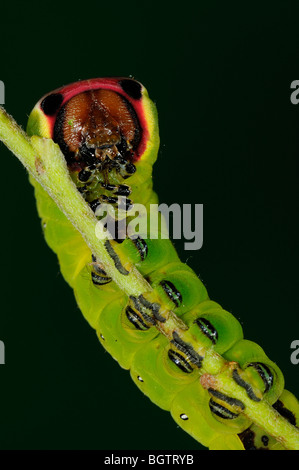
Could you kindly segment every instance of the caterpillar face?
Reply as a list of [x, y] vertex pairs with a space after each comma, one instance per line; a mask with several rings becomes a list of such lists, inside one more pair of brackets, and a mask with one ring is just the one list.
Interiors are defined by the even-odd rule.
[[[81, 92], [68, 100], [58, 111], [53, 132], [54, 141], [59, 144], [65, 155], [69, 165], [82, 167], [84, 168], [88, 165], [96, 165], [105, 161], [113, 160], [117, 157], [132, 161], [136, 159], [136, 152], [141, 140], [142, 131], [135, 111], [127, 99], [115, 91], [99, 89]], [[47, 99], [51, 99], [51, 95], [41, 103], [42, 110], [46, 108]]]
[[[78, 186], [84, 194], [90, 187], [91, 183], [97, 181], [98, 173], [117, 171], [121, 178], [127, 178], [135, 173], [135, 163], [142, 158], [150, 146], [150, 141], [152, 130], [146, 115], [151, 111], [147, 97], [146, 91], [140, 83], [132, 79], [119, 78], [86, 80], [60, 88], [44, 96], [36, 105], [31, 115], [32, 119], [30, 125], [34, 125], [34, 132], [53, 139], [60, 147], [64, 154], [71, 173], [77, 173]], [[114, 193], [123, 194], [124, 187], [116, 185]], [[105, 177], [100, 183], [108, 185], [110, 181]]]

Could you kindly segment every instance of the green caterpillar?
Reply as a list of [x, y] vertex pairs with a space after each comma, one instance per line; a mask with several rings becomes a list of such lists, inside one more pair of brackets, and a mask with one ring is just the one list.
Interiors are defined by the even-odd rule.
[[[32, 178], [38, 209], [47, 243], [58, 256], [62, 274], [74, 291], [79, 306], [87, 321], [96, 331], [102, 345], [124, 369], [129, 369], [133, 380], [142, 392], [161, 408], [170, 411], [174, 419], [182, 428], [206, 447], [217, 450], [228, 449], [285, 449], [283, 438], [263, 429], [252, 420], [250, 410], [268, 404], [285, 418], [286, 429], [298, 427], [299, 405], [295, 397], [284, 389], [284, 380], [281, 371], [266, 355], [260, 346], [243, 338], [241, 325], [234, 316], [209, 299], [205, 286], [191, 268], [181, 262], [170, 240], [158, 238], [153, 239], [147, 234], [122, 238], [119, 229], [114, 237], [105, 241], [106, 251], [124, 279], [135, 265], [152, 289], [139, 296], [128, 296], [112, 281], [79, 234], [40, 185]], [[58, 144], [65, 156], [71, 176], [83, 197], [95, 212], [107, 203], [116, 208], [116, 216], [120, 227], [121, 215], [126, 209], [125, 228], [130, 224], [129, 209], [136, 203], [143, 204], [149, 210], [150, 205], [157, 203], [157, 197], [152, 188], [152, 167], [157, 157], [159, 142], [157, 112], [144, 87], [134, 80], [122, 78], [84, 80], [51, 92], [40, 100], [30, 114], [27, 129], [28, 134], [51, 138]], [[227, 382], [234, 384], [234, 395], [227, 392]], [[120, 197], [123, 202], [122, 211], [118, 205]], [[163, 229], [163, 219], [161, 223], [157, 236]], [[298, 439], [293, 448], [299, 448]]]

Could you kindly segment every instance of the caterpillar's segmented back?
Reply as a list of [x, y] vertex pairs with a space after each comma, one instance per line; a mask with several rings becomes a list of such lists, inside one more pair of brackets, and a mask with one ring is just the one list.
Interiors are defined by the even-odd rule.
[[[116, 269], [125, 278], [129, 273], [130, 265], [135, 265], [152, 289], [139, 295], [125, 295], [104, 270], [100, 260], [91, 253], [80, 235], [72, 226], [39, 184], [33, 181], [38, 209], [47, 242], [57, 255], [63, 275], [74, 291], [79, 306], [86, 319], [95, 330], [101, 343], [124, 368], [129, 369], [134, 382], [154, 403], [171, 413], [176, 422], [203, 445], [212, 449], [283, 449], [283, 444], [252, 423], [246, 414], [246, 406], [265, 400], [294, 426], [298, 426], [299, 406], [294, 396], [284, 389], [284, 381], [282, 373], [257, 344], [244, 339], [241, 326], [235, 317], [209, 298], [205, 286], [191, 268], [181, 262], [170, 240], [150, 237], [149, 233], [128, 236], [126, 230], [130, 217], [130, 209], [135, 203], [143, 204], [147, 209], [158, 200], [152, 189], [152, 166], [157, 157], [159, 141], [156, 109], [143, 86], [134, 80], [125, 78], [107, 78], [82, 81], [51, 92], [39, 101], [30, 115], [27, 130], [29, 134], [52, 138], [60, 147], [65, 156], [71, 176], [82, 196], [96, 214], [106, 203], [113, 208], [112, 219], [117, 221], [113, 239], [106, 239], [105, 248]], [[226, 367], [233, 386], [243, 392], [244, 401], [233, 397], [213, 381], [213, 374]]]

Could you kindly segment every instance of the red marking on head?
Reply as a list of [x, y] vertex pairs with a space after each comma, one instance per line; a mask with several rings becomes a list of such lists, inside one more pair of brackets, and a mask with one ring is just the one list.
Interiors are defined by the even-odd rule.
[[124, 81], [127, 83], [129, 79], [119, 77], [117, 78], [98, 78], [79, 81], [65, 86], [55, 90], [43, 97], [40, 101], [41, 104], [47, 95], [48, 96], [55, 94], [61, 94], [62, 99], [57, 110], [51, 115], [46, 116], [50, 126], [51, 136], [53, 138], [54, 127], [59, 110], [72, 98], [77, 95], [86, 91], [92, 91], [101, 89], [113, 91], [124, 97], [132, 106], [136, 113], [142, 131], [142, 135], [138, 146], [134, 155], [134, 161], [138, 161], [141, 157], [145, 150], [149, 134], [147, 122], [144, 109], [142, 97], [138, 99], [131, 97], [122, 87], [120, 82]]

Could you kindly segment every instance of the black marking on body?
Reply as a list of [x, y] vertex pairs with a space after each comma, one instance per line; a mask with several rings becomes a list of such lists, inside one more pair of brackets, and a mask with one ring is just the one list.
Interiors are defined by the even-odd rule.
[[173, 302], [176, 307], [179, 307], [182, 303], [182, 295], [176, 288], [173, 283], [167, 280], [162, 280], [160, 283], [160, 284], [164, 291], [172, 302]]
[[234, 369], [232, 375], [232, 377], [237, 384], [243, 388], [244, 388], [249, 398], [254, 401], [257, 402], [261, 401], [261, 399], [257, 397], [253, 391], [252, 386], [240, 377], [239, 373], [238, 373], [237, 369]]
[[247, 450], [258, 450], [255, 444], [255, 433], [249, 428], [248, 428], [238, 435], [246, 451]]
[[155, 318], [154, 318], [146, 313], [138, 298], [134, 296], [130, 296], [130, 299], [133, 303], [134, 307], [142, 316], [145, 321], [154, 325], [156, 324]]
[[[80, 153], [81, 157], [85, 163], [85, 164], [89, 166], [92, 165], [97, 165], [98, 161], [95, 154], [95, 148], [87, 145], [86, 142], [83, 142], [80, 147]], [[103, 163], [101, 163], [100, 168], [105, 164]]]
[[178, 350], [185, 354], [188, 360], [197, 367], [201, 369], [203, 357], [198, 354], [191, 345], [190, 345], [182, 340], [176, 331], [174, 331], [173, 334], [173, 338], [171, 342]]
[[78, 192], [84, 197], [89, 193], [88, 188], [88, 184], [83, 185], [85, 186], [77, 187]]
[[97, 209], [101, 204], [101, 202], [99, 198], [95, 199], [93, 201], [89, 202], [89, 205], [92, 211], [95, 213]]
[[287, 408], [285, 406], [281, 400], [277, 400], [272, 406], [273, 406], [273, 408], [291, 424], [294, 426], [296, 426], [296, 418], [293, 412]]
[[121, 140], [116, 146], [118, 150], [121, 155], [126, 155], [127, 151], [128, 151], [128, 147], [127, 142], [124, 136], [121, 136]]
[[131, 162], [121, 156], [117, 156], [113, 161], [113, 165], [118, 173], [122, 176], [123, 179], [126, 179], [136, 172], [136, 166]]
[[94, 201], [89, 202], [89, 204], [93, 211], [95, 212], [97, 208], [101, 203], [114, 205], [114, 207], [118, 206], [118, 208], [122, 210], [129, 211], [133, 206], [132, 200], [126, 197], [122, 196], [121, 197], [117, 196], [110, 196], [103, 194], [98, 198], [93, 200]]
[[97, 274], [94, 272], [91, 273], [91, 275], [92, 281], [94, 285], [104, 285], [110, 283], [112, 280], [105, 272], [104, 270], [102, 275]]
[[93, 261], [94, 265], [93, 263], [93, 268], [95, 272], [96, 273], [103, 276], [108, 277], [107, 273], [98, 265], [96, 261]]
[[91, 177], [92, 176], [92, 172], [86, 169], [82, 169], [78, 174], [78, 178], [80, 182], [87, 183]]
[[145, 331], [149, 329], [149, 327], [144, 321], [140, 313], [141, 312], [137, 312], [129, 306], [127, 306], [125, 312], [128, 319], [134, 326], [136, 329], [140, 330]]
[[127, 185], [121, 184], [118, 185], [102, 182], [101, 183], [102, 188], [109, 192], [110, 192], [118, 196], [126, 197], [130, 195], [132, 191], [131, 192], [131, 188]]
[[[128, 178], [136, 172], [136, 168], [134, 164], [131, 162], [130, 162], [126, 164], [125, 167], [124, 171], [122, 170], [120, 170], [120, 172], [123, 178], [126, 179]], [[125, 174], [122, 173], [124, 173], [125, 170]]]
[[258, 373], [262, 379], [263, 382], [265, 386], [264, 394], [265, 393], [270, 390], [270, 389], [273, 385], [274, 378], [272, 373], [269, 367], [266, 365], [262, 363], [258, 362], [253, 362], [249, 364], [248, 364], [246, 368], [251, 367], [253, 367]]
[[116, 190], [117, 186], [113, 184], [101, 182], [101, 186], [108, 191], [113, 192]]
[[148, 252], [148, 247], [145, 241], [145, 240], [138, 236], [131, 239], [133, 243], [136, 247], [139, 253], [141, 260], [142, 261], [144, 261], [146, 259]]
[[211, 412], [223, 419], [234, 419], [238, 417], [240, 415], [238, 414], [233, 412], [217, 402], [212, 399], [210, 399], [209, 405]]
[[171, 361], [181, 370], [185, 373], [189, 373], [193, 372], [193, 369], [191, 365], [184, 356], [177, 352], [171, 349], [169, 349], [168, 352], [168, 356]]
[[267, 447], [269, 443], [269, 437], [265, 435], [264, 434], [261, 438], [261, 440], [264, 446]]
[[116, 187], [116, 189], [115, 194], [119, 196], [129, 196], [131, 194], [131, 190], [129, 186], [121, 184]]
[[261, 442], [264, 446], [259, 448], [257, 440], [258, 441], [256, 434], [251, 428], [248, 428], [238, 435], [246, 451], [247, 450], [269, 450], [268, 446], [269, 444], [269, 438], [266, 434], [261, 437]]
[[211, 388], [208, 389], [208, 390], [210, 394], [211, 394], [216, 398], [220, 399], [222, 401], [226, 402], [228, 405], [237, 407], [241, 409], [243, 411], [245, 408], [245, 406], [242, 401], [239, 400], [228, 396], [218, 391]]
[[118, 203], [119, 205], [119, 209], [123, 210], [128, 211], [133, 207], [133, 203], [132, 200], [126, 197], [121, 197]]
[[91, 274], [92, 280], [92, 282], [96, 285], [104, 285], [112, 281], [112, 278], [108, 276], [106, 272], [97, 264], [97, 260], [95, 256], [92, 253], [92, 268], [93, 270]]
[[218, 333], [216, 329], [214, 327], [206, 318], [202, 317], [200, 317], [194, 321], [195, 325], [196, 323], [204, 335], [208, 337], [212, 342], [215, 345], [218, 339]]
[[114, 205], [118, 203], [118, 198], [113, 196], [101, 195], [100, 198], [101, 202], [102, 202]]
[[183, 412], [180, 416], [181, 419], [185, 421], [189, 419], [189, 417], [184, 413]]
[[[123, 243], [126, 238], [126, 225], [123, 224], [123, 221], [117, 219], [113, 219], [114, 224], [115, 228], [114, 240], [119, 244]], [[107, 219], [107, 223], [109, 223], [110, 216], [108, 215]]]
[[106, 240], [104, 244], [105, 247], [109, 255], [113, 261], [117, 270], [123, 275], [128, 275], [129, 273], [130, 272], [126, 270], [121, 263], [119, 257], [114, 250], [109, 240]]
[[59, 93], [52, 93], [44, 98], [41, 103], [40, 106], [43, 112], [48, 116], [54, 115], [59, 108], [61, 104], [63, 101], [63, 95]]
[[53, 132], [53, 138], [54, 142], [58, 144], [61, 150], [65, 157], [67, 163], [71, 162], [73, 159], [73, 153], [70, 151], [68, 146], [63, 136], [64, 136], [64, 130], [65, 110], [66, 112], [65, 106], [62, 106], [59, 110], [59, 111], [56, 118], [54, 127]]
[[127, 95], [134, 99], [138, 100], [141, 99], [142, 95], [142, 89], [141, 84], [132, 79], [124, 79], [119, 82], [120, 85]]
[[156, 303], [152, 303], [146, 299], [145, 299], [143, 295], [140, 295], [138, 298], [143, 307], [144, 307], [152, 312], [156, 320], [163, 323], [167, 320], [164, 317], [159, 314], [160, 306], [160, 304]]

